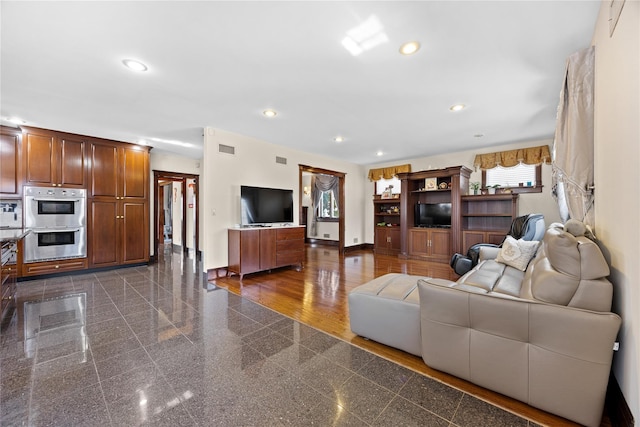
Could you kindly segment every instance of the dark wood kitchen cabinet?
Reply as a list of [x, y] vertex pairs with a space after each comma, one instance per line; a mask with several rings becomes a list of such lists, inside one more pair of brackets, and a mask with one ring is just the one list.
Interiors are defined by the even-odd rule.
[[22, 194], [22, 180], [21, 147], [22, 133], [19, 129], [2, 126], [0, 126], [0, 197], [12, 197], [19, 198]]
[[102, 141], [91, 141], [89, 150], [90, 164], [88, 199], [88, 227], [89, 243], [88, 254], [90, 267], [100, 267], [149, 262], [149, 148], [132, 145]]
[[18, 241], [3, 241], [1, 245], [1, 259], [2, 259], [0, 271], [0, 320], [2, 320], [11, 308], [15, 306], [16, 282], [18, 274]]
[[86, 150], [88, 138], [80, 136], [30, 127], [22, 127], [23, 134], [22, 139], [25, 174], [25, 184], [29, 185], [80, 188], [86, 188]]

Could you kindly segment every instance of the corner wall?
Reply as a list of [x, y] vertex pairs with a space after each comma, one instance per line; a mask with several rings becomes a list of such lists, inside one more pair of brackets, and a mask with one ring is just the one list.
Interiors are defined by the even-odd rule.
[[613, 371], [636, 421], [640, 420], [640, 267], [638, 260], [640, 250], [640, 80], [640, 2], [627, 0], [624, 6], [613, 36], [609, 35], [609, 1], [602, 1], [593, 39], [596, 50], [595, 79], [595, 221], [596, 234], [611, 266], [610, 280], [614, 285], [614, 299], [613, 310], [622, 316], [623, 322], [619, 335], [620, 349], [614, 356]]
[[[345, 173], [345, 247], [361, 244], [364, 240], [363, 203], [364, 186], [366, 170], [362, 166], [292, 149], [234, 133], [212, 128], [205, 128], [204, 144], [203, 173], [201, 183], [201, 245], [203, 252], [203, 266], [205, 270], [227, 266], [227, 229], [240, 223], [240, 185], [248, 185], [277, 188], [294, 189], [294, 223], [299, 225], [299, 164], [331, 170]], [[232, 155], [218, 152], [218, 144], [233, 146], [236, 152]], [[287, 158], [287, 165], [276, 163], [276, 156]]]

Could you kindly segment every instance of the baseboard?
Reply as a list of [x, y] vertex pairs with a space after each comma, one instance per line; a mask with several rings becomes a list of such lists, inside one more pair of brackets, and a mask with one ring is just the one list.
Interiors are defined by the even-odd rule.
[[337, 241], [325, 240], [321, 239], [307, 238], [305, 242], [314, 246], [335, 246], [335, 247], [339, 246], [339, 242]]
[[605, 410], [610, 420], [612, 426], [627, 427], [634, 427], [634, 418], [615, 377], [612, 373], [610, 377], [606, 397]]
[[69, 276], [82, 275], [115, 270], [127, 268], [143, 266], [147, 266], [151, 264], [151, 257], [148, 262], [143, 262], [130, 264], [126, 264], [103, 267], [98, 267], [55, 273], [51, 273], [38, 275], [18, 277], [16, 282], [26, 282], [35, 280], [39, 280], [53, 278], [64, 276]]
[[345, 247], [344, 251], [347, 252], [357, 251], [362, 250], [373, 250], [374, 246], [375, 245], [371, 244], [364, 243], [362, 244], [355, 245], [353, 246]]

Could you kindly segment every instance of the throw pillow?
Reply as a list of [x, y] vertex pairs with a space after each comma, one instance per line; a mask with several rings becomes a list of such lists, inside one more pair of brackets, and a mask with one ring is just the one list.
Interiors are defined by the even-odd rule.
[[507, 236], [495, 261], [508, 265], [521, 271], [525, 271], [531, 259], [535, 256], [539, 243], [538, 241], [533, 241], [517, 240], [511, 236]]

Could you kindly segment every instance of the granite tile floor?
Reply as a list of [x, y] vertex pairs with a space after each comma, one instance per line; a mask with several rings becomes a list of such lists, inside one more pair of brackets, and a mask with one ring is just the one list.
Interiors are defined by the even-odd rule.
[[19, 283], [18, 302], [20, 309], [2, 328], [0, 355], [0, 424], [4, 426], [132, 426], [141, 425], [194, 426], [344, 426], [526, 426], [534, 424], [441, 383], [355, 347], [205, 282], [197, 261], [174, 254], [165, 254], [159, 264]]

